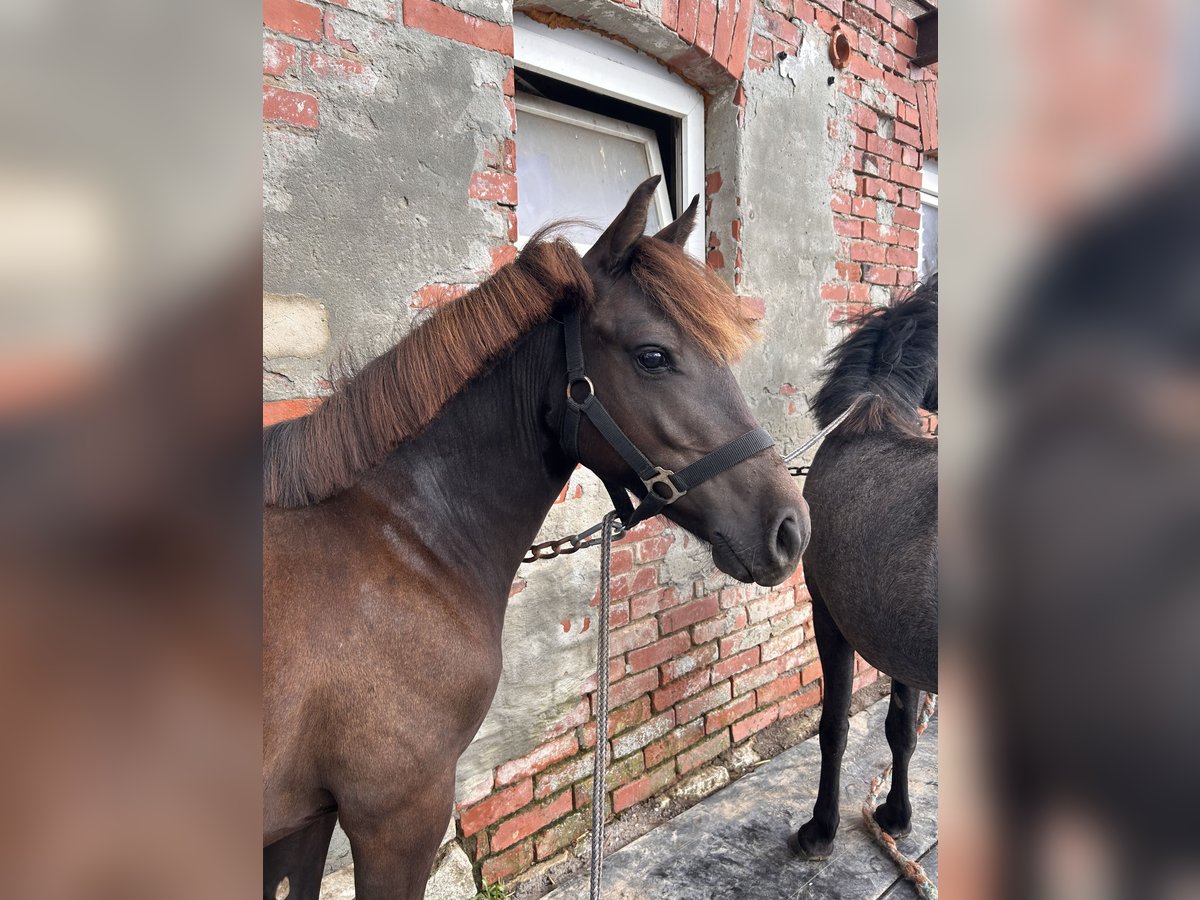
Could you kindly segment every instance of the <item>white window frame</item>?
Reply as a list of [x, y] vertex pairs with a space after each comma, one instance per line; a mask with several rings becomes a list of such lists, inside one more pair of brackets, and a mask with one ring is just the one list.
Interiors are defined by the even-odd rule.
[[[926, 157], [922, 164], [922, 183], [919, 195], [919, 208], [927, 205], [939, 210], [939, 182], [938, 161], [937, 157]], [[918, 229], [918, 273], [923, 268], [924, 256], [923, 221]]]
[[[617, 119], [590, 112], [570, 105], [518, 93], [515, 100], [518, 112], [566, 123], [580, 128], [630, 141], [641, 146], [645, 154], [649, 175], [664, 175], [657, 137], [653, 130]], [[660, 183], [652, 199], [655, 205], [658, 221], [664, 226], [672, 220], [671, 209], [666, 185]], [[522, 228], [517, 247], [522, 247], [533, 232]], [[572, 242], [581, 255], [589, 250], [592, 243]]]
[[[680, 140], [677, 168], [680, 191], [675, 203], [681, 211], [695, 194], [704, 194], [704, 97], [649, 56], [590, 32], [573, 29], [552, 29], [519, 13], [514, 16], [514, 60], [519, 67], [680, 119]], [[705, 228], [704, 207], [701, 203], [696, 226], [687, 244], [687, 250], [697, 258], [703, 258]]]

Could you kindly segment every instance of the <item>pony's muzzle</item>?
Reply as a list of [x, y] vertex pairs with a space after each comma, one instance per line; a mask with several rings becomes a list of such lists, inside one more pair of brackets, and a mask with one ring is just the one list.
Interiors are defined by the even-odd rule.
[[775, 527], [768, 533], [773, 535], [773, 539], [768, 541], [768, 551], [762, 575], [776, 583], [787, 577], [796, 567], [807, 544], [809, 535], [808, 519], [802, 510], [793, 507], [784, 509], [779, 515]]

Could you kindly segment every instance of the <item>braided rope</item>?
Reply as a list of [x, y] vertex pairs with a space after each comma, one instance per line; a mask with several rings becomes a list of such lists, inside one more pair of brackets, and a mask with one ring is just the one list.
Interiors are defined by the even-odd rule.
[[599, 620], [597, 634], [596, 740], [594, 754], [592, 800], [592, 828], [590, 874], [590, 900], [600, 900], [604, 846], [605, 806], [605, 779], [608, 750], [607, 737], [608, 721], [610, 585], [610, 574], [613, 531], [611, 526], [618, 513], [611, 511], [603, 519], [601, 547]]
[[[919, 862], [903, 855], [897, 846], [895, 839], [881, 828], [874, 818], [873, 813], [880, 795], [890, 786], [892, 767], [890, 762], [878, 777], [873, 778], [862, 808], [863, 819], [867, 829], [900, 869], [904, 877], [913, 883], [920, 895], [927, 900], [938, 900], [937, 886], [929, 877]], [[927, 693], [917, 727], [917, 737], [925, 731], [936, 710], [936, 695]]]

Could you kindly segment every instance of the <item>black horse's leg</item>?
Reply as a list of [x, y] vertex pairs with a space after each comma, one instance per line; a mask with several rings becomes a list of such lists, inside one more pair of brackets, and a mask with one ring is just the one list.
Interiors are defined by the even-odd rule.
[[[315, 820], [304, 828], [263, 848], [263, 900], [318, 900], [325, 862], [337, 815], [336, 809]], [[280, 887], [287, 878], [286, 892]]]
[[819, 733], [821, 756], [821, 770], [818, 794], [812, 818], [800, 828], [796, 836], [796, 851], [809, 860], [829, 857], [839, 824], [840, 771], [847, 740], [849, 708], [853, 681], [853, 650], [834, 623], [814, 584], [810, 584], [815, 635], [822, 667], [823, 699]]
[[893, 764], [891, 785], [886, 801], [875, 810], [874, 818], [883, 830], [894, 837], [900, 837], [909, 833], [911, 826], [911, 810], [908, 775], [909, 763], [916, 746], [920, 691], [893, 680], [889, 708], [885, 725], [886, 736], [893, 755]]

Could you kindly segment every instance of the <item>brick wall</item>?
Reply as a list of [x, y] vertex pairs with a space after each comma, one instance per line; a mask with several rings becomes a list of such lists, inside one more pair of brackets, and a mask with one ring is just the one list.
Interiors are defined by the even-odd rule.
[[[811, 607], [801, 571], [773, 590], [735, 585], [716, 573], [680, 581], [665, 560], [695, 539], [657, 519], [641, 526], [614, 550], [611, 661], [610, 773], [606, 801], [615, 814], [658, 794], [720, 754], [771, 724], [819, 704], [822, 680], [811, 628]], [[727, 78], [738, 127], [745, 127], [751, 77], [785, 65], [804, 42], [827, 41], [835, 27], [850, 38], [852, 53], [846, 69], [826, 72], [837, 94], [822, 138], [840, 149], [829, 177], [828, 214], [821, 226], [833, 237], [834, 259], [817, 277], [821, 314], [836, 338], [837, 323], [913, 282], [917, 259], [921, 152], [937, 150], [936, 73], [910, 67], [917, 32], [911, 18], [885, 0], [743, 0], [726, 5], [709, 0], [663, 0], [658, 18], [676, 48], [660, 58], [701, 88]], [[416, 29], [508, 58], [514, 41], [508, 14], [491, 15], [486, 6], [459, 4], [477, 15], [427, 0], [264, 1], [264, 127], [307, 135], [327, 127], [326, 116], [348, 97], [371, 90], [387, 73], [375, 70], [369, 48], [397, 29]], [[592, 677], [526, 754], [497, 763], [458, 798], [459, 836], [489, 882], [508, 879], [538, 863], [554, 859], [588, 829], [591, 755], [594, 744]], [[511, 63], [506, 77], [480, 83], [474, 89], [496, 96], [505, 111], [461, 187], [462, 201], [482, 208], [489, 242], [486, 258], [473, 270], [420, 285], [401, 301], [415, 311], [453, 298], [514, 256], [519, 180]], [[767, 315], [764, 300], [744, 290], [743, 274], [759, 262], [743, 253], [743, 202], [720, 204], [730, 173], [711, 167], [708, 177], [708, 263], [725, 274], [760, 318]], [[303, 396], [264, 404], [264, 423], [305, 413], [318, 399]], [[789, 416], [804, 417], [806, 405], [791, 382], [774, 389]], [[596, 9], [596, 21], [613, 14], [614, 0], [570, 0]], [[878, 674], [859, 660], [854, 688], [870, 685]], [[559, 502], [578, 502], [585, 492], [574, 478]], [[588, 632], [592, 619], [562, 621], [561, 629]], [[641, 0], [625, 0], [621, 6], [645, 15]], [[527, 586], [523, 576], [513, 584], [516, 603]]]

